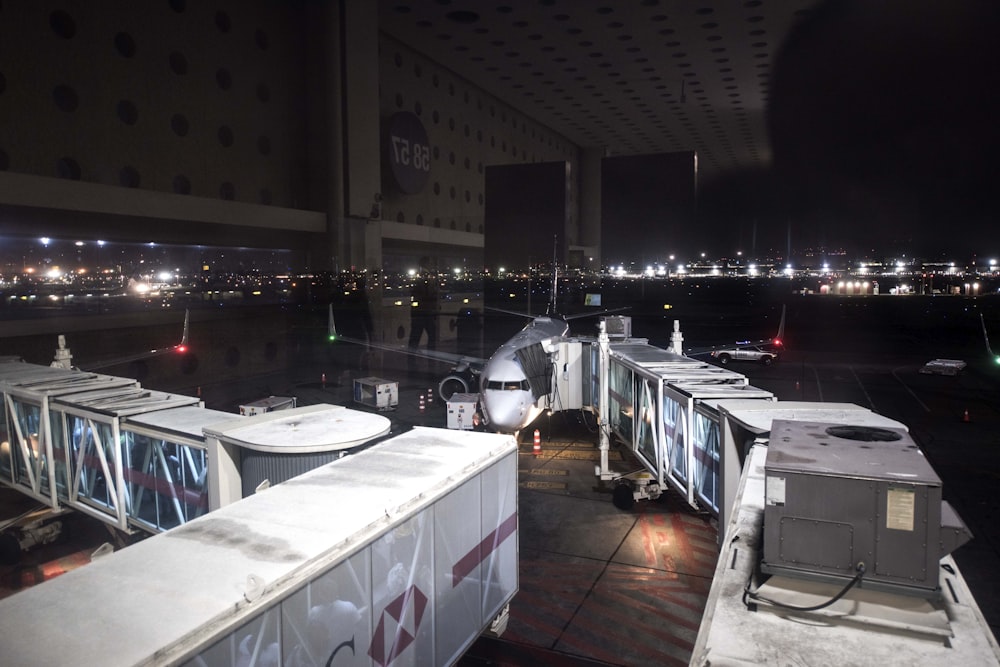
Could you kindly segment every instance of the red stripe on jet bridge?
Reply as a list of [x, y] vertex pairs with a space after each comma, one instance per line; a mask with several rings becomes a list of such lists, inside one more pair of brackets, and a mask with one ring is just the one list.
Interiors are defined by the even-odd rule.
[[517, 530], [517, 514], [514, 513], [504, 521], [490, 534], [464, 556], [453, 566], [452, 579], [454, 587], [466, 577], [510, 536]]

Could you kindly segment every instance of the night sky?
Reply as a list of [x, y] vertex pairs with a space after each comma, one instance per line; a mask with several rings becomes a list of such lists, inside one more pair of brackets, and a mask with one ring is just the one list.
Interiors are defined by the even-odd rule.
[[1000, 143], [1000, 92], [1000, 3], [986, 0], [881, 0], [838, 0], [823, 3], [792, 30], [776, 59], [772, 75], [768, 123], [774, 154], [774, 168], [768, 172], [734, 173], [703, 186], [698, 200], [706, 230], [742, 239], [743, 248], [823, 245], [861, 252], [870, 247], [887, 252], [908, 250], [928, 257], [950, 253], [1000, 253], [1000, 235], [996, 231]]

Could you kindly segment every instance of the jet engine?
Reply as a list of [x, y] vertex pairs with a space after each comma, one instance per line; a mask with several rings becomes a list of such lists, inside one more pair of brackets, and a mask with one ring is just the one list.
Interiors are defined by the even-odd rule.
[[458, 371], [454, 369], [439, 382], [438, 393], [442, 401], [446, 402], [456, 393], [478, 393], [478, 378], [470, 371]]

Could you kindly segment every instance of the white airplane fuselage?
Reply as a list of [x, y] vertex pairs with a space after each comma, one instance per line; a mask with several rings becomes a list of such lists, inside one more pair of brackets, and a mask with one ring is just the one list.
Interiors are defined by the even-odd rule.
[[536, 398], [529, 386], [527, 374], [517, 356], [518, 351], [540, 343], [545, 349], [554, 340], [562, 339], [569, 334], [569, 326], [565, 320], [557, 317], [537, 317], [514, 336], [499, 347], [489, 359], [483, 369], [480, 380], [481, 403], [490, 428], [498, 431], [516, 433], [532, 422], [546, 407], [550, 388]]

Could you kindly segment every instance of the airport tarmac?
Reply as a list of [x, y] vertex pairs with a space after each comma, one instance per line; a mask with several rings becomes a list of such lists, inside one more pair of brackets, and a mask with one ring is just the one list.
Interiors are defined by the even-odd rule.
[[[695, 511], [672, 492], [657, 501], [642, 501], [626, 513], [611, 504], [611, 487], [600, 484], [594, 474], [597, 437], [590, 424], [577, 413], [553, 413], [534, 422], [540, 433], [541, 454], [533, 455], [533, 428], [519, 435], [521, 588], [512, 605], [509, 628], [500, 640], [482, 639], [467, 656], [467, 664], [527, 665], [532, 664], [599, 665], [688, 664], [716, 564], [718, 525], [708, 514]], [[996, 521], [1000, 504], [994, 493], [1000, 473], [1000, 373], [991, 374], [989, 367], [975, 366], [954, 377], [922, 374], [918, 371], [925, 361], [922, 350], [858, 355], [851, 361], [794, 350], [773, 366], [730, 363], [730, 369], [746, 374], [753, 385], [772, 392], [780, 400], [857, 403], [905, 424], [942, 480], [945, 498], [954, 506], [975, 537], [953, 554], [995, 636], [1000, 628], [1000, 531]], [[433, 386], [433, 373], [406, 374], [391, 364], [387, 371], [400, 385], [400, 406], [393, 416], [400, 424], [444, 425], [445, 407], [438, 402], [419, 409], [419, 396]], [[309, 401], [328, 395], [351, 401], [350, 386], [317, 386], [307, 380], [294, 390]], [[639, 469], [623, 448], [612, 446], [612, 466], [619, 470]]]
[[[538, 419], [541, 452], [533, 452], [533, 428], [520, 434], [519, 479], [520, 590], [513, 600], [508, 628], [500, 639], [480, 639], [461, 662], [468, 665], [603, 665], [688, 664], [716, 563], [718, 526], [709, 515], [693, 510], [671, 493], [658, 502], [640, 502], [626, 513], [612, 505], [610, 488], [600, 485], [594, 475], [596, 435], [591, 424], [576, 413], [558, 413]], [[831, 326], [806, 339], [801, 318], [798, 343], [775, 365], [733, 364], [730, 369], [746, 374], [753, 385], [774, 393], [778, 399], [856, 403], [905, 424], [944, 482], [944, 493], [974, 534], [974, 539], [953, 554], [994, 634], [1000, 629], [1000, 542], [996, 488], [1000, 470], [1000, 370], [977, 362], [955, 377], [920, 374], [918, 370], [929, 358], [976, 354], [970, 346], [954, 349], [938, 344], [901, 345], [889, 340], [876, 346]], [[369, 410], [353, 402], [353, 379], [364, 373], [399, 382], [399, 406], [389, 413], [397, 432], [415, 424], [444, 427], [447, 407], [438, 400], [427, 402], [426, 395], [447, 367], [423, 362], [415, 365], [388, 353], [378, 364], [360, 368], [329, 355], [318, 355], [311, 363], [297, 364], [287, 377], [252, 378], [242, 383], [203, 387], [206, 406], [224, 411], [269, 393], [295, 395], [301, 405], [324, 402]], [[8, 592], [46, 575], [48, 564], [62, 559], [68, 567], [77, 565], [51, 550], [25, 560], [17, 569], [0, 571], [0, 583]], [[619, 447], [612, 450], [612, 465], [622, 470], [638, 468]], [[650, 335], [636, 325], [636, 335]]]

